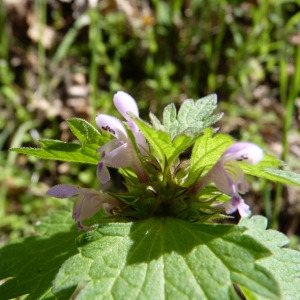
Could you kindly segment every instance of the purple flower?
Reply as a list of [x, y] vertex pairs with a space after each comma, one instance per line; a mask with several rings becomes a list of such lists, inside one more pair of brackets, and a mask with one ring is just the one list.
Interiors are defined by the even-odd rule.
[[230, 214], [238, 210], [241, 217], [245, 217], [248, 215], [249, 207], [240, 196], [239, 193], [243, 194], [248, 191], [248, 185], [245, 179], [245, 174], [237, 162], [243, 162], [249, 164], [257, 164], [263, 157], [263, 150], [254, 144], [245, 142], [238, 142], [228, 148], [212, 168], [193, 188], [193, 192], [196, 193], [209, 183], [213, 182], [218, 189], [227, 195], [231, 196], [231, 200], [224, 204], [226, 213]]
[[90, 229], [90, 227], [87, 227], [82, 224], [82, 221], [92, 216], [102, 207], [108, 215], [112, 215], [112, 208], [120, 204], [116, 199], [106, 194], [88, 189], [83, 188], [79, 188], [75, 186], [66, 184], [58, 185], [53, 187], [49, 190], [47, 192], [48, 195], [58, 198], [68, 198], [76, 195], [80, 196], [75, 200], [73, 208], [73, 213], [72, 217], [77, 223], [79, 229]]
[[[110, 180], [110, 175], [106, 165], [110, 167], [117, 168], [131, 167], [138, 177], [141, 182], [146, 182], [146, 177], [139, 158], [132, 143], [122, 122], [118, 118], [103, 114], [99, 114], [96, 118], [96, 122], [99, 128], [108, 132], [116, 138], [112, 140], [98, 149], [101, 154], [98, 166], [97, 174], [102, 184]], [[138, 149], [144, 156], [147, 152], [148, 148], [145, 138], [141, 133], [136, 125], [130, 117], [128, 113], [133, 113], [137, 118], [139, 114], [137, 105], [133, 98], [125, 92], [119, 91], [114, 96], [114, 103], [116, 107], [126, 120], [135, 138]]]
[[137, 105], [134, 99], [128, 94], [122, 91], [118, 91], [114, 96], [113, 100], [114, 104], [117, 109], [126, 120], [129, 126], [135, 137], [136, 142], [141, 153], [145, 155], [147, 154], [148, 146], [146, 142], [146, 140], [144, 136], [139, 130], [137, 126], [133, 121], [128, 113], [131, 113], [137, 117], [139, 117], [139, 113]]

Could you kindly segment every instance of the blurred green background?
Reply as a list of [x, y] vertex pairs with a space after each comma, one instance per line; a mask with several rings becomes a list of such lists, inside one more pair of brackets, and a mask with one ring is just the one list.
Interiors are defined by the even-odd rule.
[[[173, 101], [178, 105], [187, 98], [197, 99], [211, 93], [217, 93], [219, 101], [218, 111], [224, 111], [225, 115], [219, 123], [220, 132], [227, 133], [239, 140], [256, 142], [268, 152], [287, 162], [287, 169], [300, 172], [300, 94], [300, 1], [274, 0], [209, 0], [176, 0], [172, 1], [152, 0], [0, 0], [0, 169], [0, 244], [34, 233], [34, 224], [50, 211], [68, 206], [68, 200], [58, 200], [46, 196], [47, 188], [59, 183], [71, 183], [86, 187], [99, 188], [94, 167], [46, 161], [9, 152], [8, 148], [21, 146], [38, 147], [38, 138], [49, 138], [70, 141], [74, 138], [68, 128], [65, 120], [72, 117], [81, 117], [93, 123], [98, 112], [117, 115], [112, 104], [113, 94], [120, 89], [127, 91], [137, 100], [143, 118], [148, 119], [149, 110], [160, 116], [165, 105]], [[270, 219], [270, 227], [279, 229], [291, 237], [293, 247], [297, 248], [300, 231], [300, 196], [299, 189], [253, 179], [251, 183], [251, 192], [244, 197], [252, 207], [253, 214], [264, 214]]]

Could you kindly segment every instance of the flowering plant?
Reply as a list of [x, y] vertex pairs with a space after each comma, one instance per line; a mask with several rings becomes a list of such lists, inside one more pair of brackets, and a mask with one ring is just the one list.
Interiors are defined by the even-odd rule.
[[[36, 249], [39, 243], [44, 246], [31, 271], [33, 275], [24, 286], [20, 284], [13, 291], [9, 287], [30, 271], [13, 268], [1, 274], [2, 278], [12, 277], [0, 286], [0, 294], [6, 293], [7, 297], [29, 294], [34, 298], [57, 297], [67, 298], [76, 292], [78, 299], [229, 299], [238, 299], [240, 294], [249, 299], [293, 299], [299, 292], [300, 256], [298, 252], [281, 247], [289, 243], [284, 234], [271, 230], [266, 230], [267, 220], [260, 216], [251, 217], [250, 208], [240, 194], [248, 192], [247, 174], [288, 184], [300, 185], [299, 175], [277, 169], [283, 164], [253, 143], [237, 142], [228, 135], [218, 133], [212, 126], [223, 114], [213, 114], [217, 104], [216, 95], [207, 96], [196, 101], [189, 99], [183, 102], [177, 113], [174, 103], [164, 109], [162, 122], [150, 113], [151, 125], [140, 119], [137, 105], [134, 99], [125, 92], [119, 91], [114, 96], [114, 105], [124, 118], [124, 122], [112, 116], [100, 114], [95, 118], [99, 131], [83, 119], [70, 119], [67, 123], [81, 144], [49, 140], [40, 140], [41, 148], [17, 148], [11, 150], [43, 158], [94, 164], [100, 184], [112, 181], [109, 168], [116, 168], [123, 177], [126, 191], [121, 193], [97, 191], [65, 184], [52, 187], [46, 194], [59, 198], [77, 197], [74, 203], [72, 215], [78, 226], [78, 233], [66, 212], [52, 213], [39, 227], [41, 238], [25, 239], [23, 244], [5, 246], [0, 253], [3, 257], [11, 251], [24, 251], [25, 244]], [[235, 211], [242, 217], [238, 225], [220, 224], [220, 220], [230, 218]], [[40, 272], [46, 268], [44, 257], [56, 253], [50, 272]], [[2, 271], [12, 260], [8, 258], [0, 263]], [[19, 261], [19, 265], [31, 256], [27, 251]], [[69, 242], [76, 238], [76, 245]], [[37, 282], [44, 282], [43, 289]]]

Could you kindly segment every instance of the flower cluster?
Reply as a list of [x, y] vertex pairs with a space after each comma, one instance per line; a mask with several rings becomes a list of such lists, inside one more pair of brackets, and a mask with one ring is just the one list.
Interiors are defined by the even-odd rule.
[[114, 198], [106, 194], [88, 189], [83, 188], [79, 188], [68, 184], [63, 184], [52, 187], [47, 193], [49, 195], [58, 198], [68, 198], [76, 195], [80, 195], [79, 196], [74, 203], [73, 209], [73, 213], [72, 217], [77, 223], [79, 229], [89, 229], [89, 227], [83, 226], [82, 221], [92, 216], [102, 207], [108, 216], [113, 214], [113, 207], [119, 205], [119, 202]]
[[[96, 122], [101, 131], [106, 131], [112, 136], [111, 140], [99, 148], [99, 161], [97, 169], [97, 175], [102, 185], [111, 179], [108, 167], [120, 169], [130, 169], [136, 177], [136, 187], [131, 188], [130, 195], [133, 203], [139, 201], [143, 204], [143, 208], [150, 210], [148, 216], [154, 216], [156, 210], [171, 208], [175, 215], [180, 209], [175, 205], [190, 197], [194, 199], [207, 185], [212, 184], [222, 193], [228, 195], [231, 199], [221, 204], [228, 215], [238, 210], [241, 217], [246, 217], [249, 213], [249, 207], [240, 195], [248, 191], [248, 187], [243, 170], [240, 166], [240, 162], [248, 164], [256, 164], [263, 159], [263, 151], [255, 144], [243, 142], [234, 143], [221, 155], [215, 164], [210, 167], [206, 167], [206, 173], [200, 175], [187, 187], [179, 186], [174, 179], [181, 165], [179, 157], [170, 165], [166, 164], [162, 165], [156, 157], [155, 153], [138, 126], [139, 111], [135, 100], [125, 92], [119, 91], [114, 96], [113, 101], [116, 108], [124, 118], [124, 122], [117, 118], [109, 115], [99, 114], [96, 118]], [[136, 210], [136, 206], [132, 205], [128, 202], [122, 201], [122, 197], [115, 196], [92, 190], [80, 188], [70, 185], [58, 185], [48, 190], [48, 195], [60, 198], [66, 198], [79, 195], [74, 204], [73, 217], [80, 229], [86, 228], [81, 222], [94, 215], [102, 206], [107, 215], [112, 215], [115, 211], [122, 212]], [[145, 165], [145, 161], [152, 165], [151, 169]], [[216, 206], [213, 202], [210, 207], [213, 211]]]
[[197, 183], [195, 185], [193, 189], [195, 193], [196, 193], [209, 183], [214, 182], [215, 186], [222, 192], [230, 196], [231, 200], [225, 203], [225, 213], [230, 214], [238, 210], [240, 215], [245, 218], [248, 214], [249, 206], [245, 204], [243, 199], [241, 198], [240, 193], [243, 194], [248, 191], [248, 185], [245, 179], [244, 172], [238, 164], [238, 162], [243, 162], [249, 164], [257, 164], [263, 157], [263, 150], [254, 144], [243, 142], [238, 142], [228, 148], [217, 162], [203, 178]]

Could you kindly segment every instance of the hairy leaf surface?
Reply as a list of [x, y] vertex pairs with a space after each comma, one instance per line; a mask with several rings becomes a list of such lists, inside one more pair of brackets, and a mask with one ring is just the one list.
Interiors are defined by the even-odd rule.
[[80, 143], [73, 143], [58, 141], [59, 140], [43, 139], [39, 140], [41, 148], [28, 148], [24, 147], [20, 148], [13, 148], [10, 150], [20, 153], [34, 156], [39, 158], [46, 159], [56, 160], [89, 164], [98, 164], [99, 160], [99, 154], [96, 150], [112, 138], [106, 133], [100, 134], [93, 126], [83, 119], [75, 118], [68, 120], [68, 124], [73, 133], [78, 139]]
[[272, 253], [248, 235], [244, 234], [244, 228], [240, 226], [224, 225], [203, 225], [187, 222], [177, 219], [169, 218], [165, 219], [149, 219], [133, 223], [115, 223], [99, 225], [97, 229], [82, 236], [78, 240], [79, 253], [70, 258], [62, 267], [54, 283], [54, 292], [59, 292], [81, 284], [81, 289], [76, 299], [101, 299], [120, 299], [239, 299], [234, 289], [234, 284], [243, 286], [263, 297], [270, 299], [277, 299], [279, 294], [277, 283], [269, 272], [256, 262]]
[[[77, 253], [74, 240], [79, 235], [76, 225], [72, 219], [70, 212], [56, 212], [45, 218], [40, 226], [40, 230], [43, 235], [32, 236], [7, 245], [0, 249], [0, 280], [7, 280], [0, 285], [0, 299], [9, 299], [25, 295], [27, 295], [26, 299], [55, 299], [51, 290], [53, 281], [57, 272], [65, 260]], [[71, 288], [60, 292], [57, 296], [67, 300], [72, 294], [75, 288]]]
[[277, 231], [270, 229], [266, 230], [267, 226], [267, 219], [262, 216], [255, 216], [250, 219], [241, 219], [239, 225], [247, 227], [246, 234], [254, 238], [259, 242], [264, 244], [273, 254], [273, 255], [260, 261], [258, 263], [269, 270], [277, 281], [279, 285], [281, 293], [281, 299], [295, 299], [296, 295], [300, 295], [300, 252], [286, 248], [282, 248], [289, 243], [287, 236]]
[[160, 130], [167, 132], [172, 140], [177, 136], [182, 135], [186, 135], [195, 137], [200, 135], [204, 129], [211, 126], [215, 123], [222, 117], [222, 113], [217, 114], [213, 114], [213, 112], [217, 106], [217, 94], [212, 94], [194, 101], [193, 99], [188, 99], [183, 102], [180, 108], [177, 113], [175, 105], [172, 103], [165, 107], [163, 114], [163, 121], [161, 125], [160, 121], [152, 114], [150, 114], [151, 121], [155, 129]]

